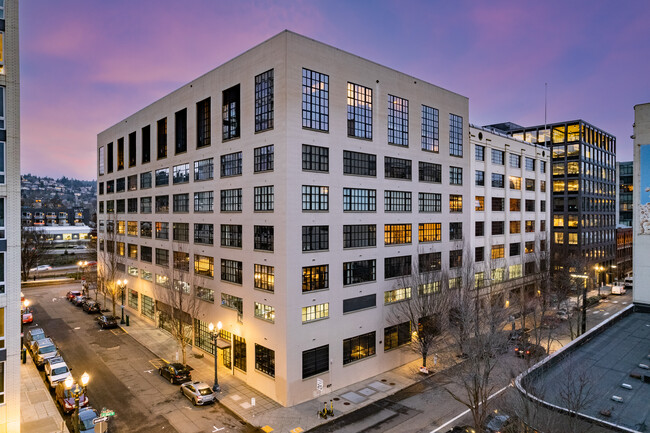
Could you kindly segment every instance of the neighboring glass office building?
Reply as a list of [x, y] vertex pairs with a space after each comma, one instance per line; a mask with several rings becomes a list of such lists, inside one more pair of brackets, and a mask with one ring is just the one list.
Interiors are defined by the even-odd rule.
[[596, 274], [590, 272], [596, 283], [611, 281], [616, 249], [615, 227], [616, 223], [616, 137], [582, 120], [576, 120], [530, 127], [523, 127], [510, 123], [491, 125], [491, 127], [503, 130], [515, 138], [532, 143], [545, 143], [552, 151], [552, 205], [551, 209], [553, 220], [551, 249], [553, 266], [560, 266], [563, 261], [572, 256], [583, 256], [586, 260], [584, 270], [595, 272], [595, 266], [600, 267]]
[[632, 227], [633, 211], [633, 161], [621, 162], [617, 164], [618, 168], [618, 208], [619, 224]]

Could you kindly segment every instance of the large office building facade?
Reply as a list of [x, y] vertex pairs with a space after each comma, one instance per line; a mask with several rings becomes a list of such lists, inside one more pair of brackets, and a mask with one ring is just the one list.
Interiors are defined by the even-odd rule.
[[6, 0], [0, 4], [0, 268], [0, 432], [20, 432], [20, 350], [21, 346], [20, 329], [21, 316], [20, 245], [20, 114], [18, 0]]
[[[189, 270], [201, 304], [192, 318], [194, 350], [212, 351], [207, 325], [221, 320], [219, 367], [284, 405], [290, 406], [318, 396], [317, 384], [323, 383], [322, 392], [330, 392], [418, 358], [410, 346], [411, 330], [408, 323], [396, 323], [392, 313], [395, 303], [416, 295], [418, 288], [404, 286], [409, 274], [425, 270], [454, 279], [461, 273], [464, 251], [473, 247], [473, 151], [469, 138], [467, 98], [313, 40], [285, 31], [186, 85], [104, 131], [98, 135], [98, 256], [109, 249], [119, 256], [120, 278], [128, 278], [127, 309], [163, 327], [170, 307], [156, 297], [158, 287], [169, 283], [169, 269], [177, 265]], [[519, 213], [523, 231], [507, 243], [521, 242], [521, 254], [536, 234], [524, 232], [524, 219], [535, 219], [535, 231], [544, 230], [540, 217]], [[541, 172], [534, 173], [536, 192], [520, 191], [522, 209], [526, 199], [535, 200], [535, 209], [542, 209]]]
[[627, 162], [617, 162], [617, 188], [618, 192], [617, 197], [617, 207], [618, 211], [617, 216], [617, 224], [623, 225], [628, 227], [632, 227], [633, 213], [633, 161]]

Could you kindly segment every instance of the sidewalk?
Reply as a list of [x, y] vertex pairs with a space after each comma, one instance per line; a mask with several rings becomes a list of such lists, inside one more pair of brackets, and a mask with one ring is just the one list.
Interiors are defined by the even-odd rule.
[[32, 433], [68, 433], [69, 431], [64, 422], [50, 394], [28, 352], [27, 355], [27, 362], [20, 365], [21, 385], [21, 431]]
[[[299, 433], [329, 421], [318, 417], [317, 411], [323, 409], [323, 402], [334, 399], [334, 412], [338, 415], [359, 409], [396, 392], [425, 378], [417, 371], [422, 361], [418, 359], [413, 362], [311, 400], [291, 407], [284, 407], [231, 375], [221, 364], [219, 368], [219, 384], [221, 388], [220, 403], [250, 424], [268, 433], [272, 431], [281, 432]], [[170, 361], [175, 360], [178, 347], [175, 341], [169, 334], [139, 316], [130, 316], [130, 327], [122, 326], [124, 330], [140, 343], [159, 357]], [[192, 373], [193, 380], [197, 380], [212, 384], [214, 376], [214, 358], [210, 355], [196, 357], [195, 354], [202, 353], [188, 348], [187, 363], [194, 369]], [[453, 357], [440, 356], [435, 370], [439, 371], [454, 363]], [[433, 364], [434, 355], [429, 355], [429, 367]], [[255, 405], [251, 405], [254, 397]]]

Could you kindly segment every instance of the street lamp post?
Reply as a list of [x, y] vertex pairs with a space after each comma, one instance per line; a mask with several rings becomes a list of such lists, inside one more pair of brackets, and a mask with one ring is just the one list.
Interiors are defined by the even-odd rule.
[[79, 433], [79, 409], [80, 399], [81, 395], [85, 394], [87, 385], [90, 379], [90, 378], [87, 372], [84, 372], [81, 378], [82, 387], [77, 386], [74, 388], [72, 388], [73, 382], [72, 376], [68, 376], [65, 380], [65, 386], [71, 393], [74, 398], [75, 408], [73, 419], [73, 428], [75, 433]]
[[117, 284], [121, 291], [121, 324], [125, 324], [124, 312], [125, 292], [127, 281], [126, 279], [122, 280], [117, 280]]
[[222, 327], [222, 323], [220, 320], [217, 324], [217, 330], [215, 333], [215, 325], [211, 322], [208, 327], [211, 334], [213, 346], [214, 356], [214, 384], [212, 388], [214, 392], [220, 392], [220, 387], [218, 383], [217, 367], [218, 365], [218, 354], [217, 339], [220, 331]]

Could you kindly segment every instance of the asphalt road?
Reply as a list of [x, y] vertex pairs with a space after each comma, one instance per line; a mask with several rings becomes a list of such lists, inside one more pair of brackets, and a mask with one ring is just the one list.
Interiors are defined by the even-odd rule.
[[258, 430], [243, 422], [219, 404], [196, 408], [180, 394], [178, 385], [171, 385], [159, 376], [155, 367], [159, 361], [156, 356], [122, 330], [100, 330], [95, 321], [95, 315], [89, 315], [68, 302], [63, 295], [69, 290], [78, 288], [78, 284], [73, 285], [30, 288], [24, 290], [26, 298], [31, 300], [34, 307], [35, 323], [44, 328], [47, 335], [53, 338], [77, 380], [86, 371], [90, 376], [88, 394], [90, 405], [97, 409], [107, 408], [115, 411], [117, 416], [110, 418], [109, 432], [165, 432], [193, 433], [198, 432], [254, 432]]

